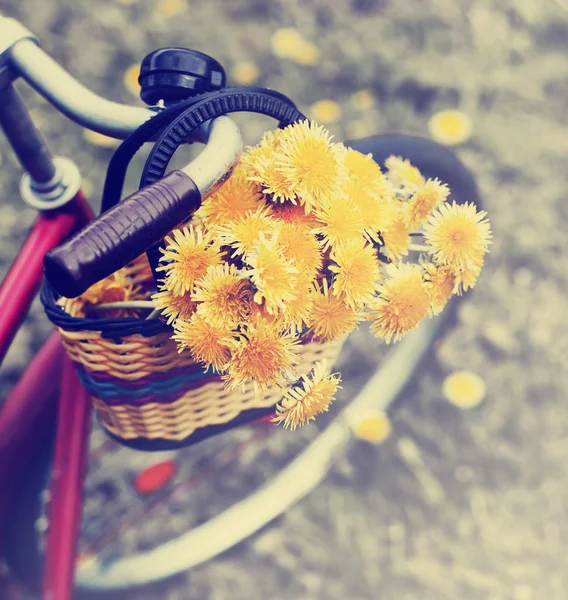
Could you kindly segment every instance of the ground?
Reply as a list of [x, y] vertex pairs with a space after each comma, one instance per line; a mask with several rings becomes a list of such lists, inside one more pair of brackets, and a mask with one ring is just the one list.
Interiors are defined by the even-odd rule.
[[[189, 46], [214, 55], [231, 72], [245, 60], [259, 67], [259, 84], [286, 92], [308, 114], [316, 100], [333, 99], [342, 111], [330, 128], [339, 140], [387, 131], [429, 136], [428, 118], [440, 109], [457, 108], [471, 118], [473, 136], [455, 150], [476, 177], [496, 238], [481, 281], [461, 306], [457, 325], [448, 330], [392, 412], [393, 432], [381, 446], [353, 442], [322, 485], [277, 522], [223, 556], [160, 585], [114, 596], [135, 599], [366, 599], [561, 600], [568, 597], [566, 491], [568, 484], [568, 407], [566, 403], [568, 328], [564, 315], [568, 285], [566, 224], [568, 220], [566, 155], [568, 150], [567, 88], [568, 5], [565, 0], [423, 0], [414, 3], [391, 0], [216, 0], [206, 1], [84, 0], [0, 0], [0, 11], [20, 19], [41, 38], [43, 47], [89, 87], [112, 99], [130, 103], [138, 101], [124, 85], [123, 72], [157, 46]], [[93, 146], [76, 126], [59, 117], [31, 92], [23, 93], [53, 150], [74, 158], [83, 170], [93, 203], [97, 204], [111, 149]], [[1, 153], [0, 266], [5, 271], [34, 215], [15, 200], [19, 177], [14, 156], [2, 142]], [[479, 374], [487, 384], [487, 400], [472, 410], [461, 410], [444, 400], [441, 385], [447, 373], [466, 368]], [[5, 390], [50, 329], [37, 304], [1, 373]], [[320, 50], [319, 63], [307, 66], [272, 54], [270, 37], [280, 27], [294, 27]], [[253, 119], [239, 121], [252, 142], [267, 123]], [[368, 90], [376, 102], [361, 101], [360, 90]]]

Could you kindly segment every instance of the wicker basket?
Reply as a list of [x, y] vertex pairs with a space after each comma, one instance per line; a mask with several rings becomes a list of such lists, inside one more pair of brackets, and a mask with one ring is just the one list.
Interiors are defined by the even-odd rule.
[[[120, 327], [125, 319], [98, 319], [99, 330], [94, 330], [92, 320], [84, 319], [82, 301], [75, 299], [56, 299], [47, 283], [42, 296], [48, 315], [57, 327], [66, 350], [76, 367], [78, 375], [91, 397], [102, 425], [112, 437], [131, 447], [149, 450], [168, 449], [185, 446], [235, 426], [274, 413], [274, 407], [283, 395], [272, 392], [263, 397], [256, 397], [252, 384], [245, 389], [229, 392], [218, 374], [206, 373], [201, 365], [194, 362], [188, 352], [178, 353], [176, 345], [171, 339], [171, 332], [164, 327], [156, 333], [156, 320], [138, 321], [139, 334], [120, 335]], [[298, 371], [307, 374], [317, 360], [327, 359], [329, 365], [333, 365], [343, 342], [319, 343], [306, 339], [300, 347]], [[146, 263], [138, 261], [126, 267], [127, 277], [134, 283], [148, 285], [151, 274]], [[89, 323], [89, 328], [81, 328], [82, 323]], [[112, 335], [113, 328], [117, 329], [117, 335]]]

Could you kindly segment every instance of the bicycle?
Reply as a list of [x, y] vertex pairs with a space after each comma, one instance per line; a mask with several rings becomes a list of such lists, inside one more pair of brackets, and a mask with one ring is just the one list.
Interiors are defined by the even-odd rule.
[[[5, 483], [0, 501], [0, 524], [7, 533], [9, 559], [15, 571], [38, 581], [42, 576], [41, 557], [45, 555], [43, 598], [69, 599], [74, 576], [78, 586], [96, 589], [113, 589], [148, 583], [188, 569], [221, 553], [260, 529], [312, 490], [324, 478], [334, 455], [346, 445], [361, 414], [371, 409], [387, 410], [411, 377], [447, 319], [451, 319], [457, 303], [443, 316], [423, 324], [392, 351], [350, 403], [277, 475], [247, 497], [197, 527], [150, 550], [135, 552], [111, 561], [79, 563], [74, 574], [81, 499], [82, 478], [88, 452], [90, 405], [68, 358], [64, 355], [58, 337], [53, 333], [21, 377], [0, 411], [0, 480]], [[122, 139], [165, 110], [164, 104], [150, 108], [124, 106], [108, 101], [87, 90], [40, 49], [34, 36], [15, 20], [0, 17], [0, 123], [25, 172], [21, 187], [21, 198], [41, 214], [0, 288], [0, 304], [5, 310], [0, 326], [0, 357], [4, 356], [39, 287], [44, 255], [86, 226], [94, 217], [81, 191], [79, 170], [70, 160], [51, 156], [12, 85], [15, 78], [22, 78], [71, 120], [100, 133]], [[426, 176], [439, 177], [449, 184], [457, 200], [479, 202], [474, 179], [453, 154], [431, 141], [396, 135], [384, 135], [346, 143], [361, 152], [371, 152], [379, 164], [393, 152], [411, 160]], [[201, 154], [184, 169], [203, 196], [227, 175], [238, 156], [242, 145], [239, 130], [230, 118], [222, 116], [198, 128], [193, 139], [207, 142]], [[266, 439], [267, 425], [249, 426], [238, 445], [229, 446], [225, 465], [231, 462], [231, 453], [247, 443], [247, 436], [256, 440]], [[95, 273], [84, 271], [69, 282], [84, 285], [116, 267], [112, 260]], [[158, 203], [161, 197], [155, 185], [144, 192]], [[122, 244], [110, 242], [107, 258]], [[133, 248], [133, 254], [144, 252], [146, 246]], [[209, 441], [200, 449], [207, 457]], [[140, 191], [130, 203], [141, 201]], [[25, 470], [29, 476], [21, 483]]]

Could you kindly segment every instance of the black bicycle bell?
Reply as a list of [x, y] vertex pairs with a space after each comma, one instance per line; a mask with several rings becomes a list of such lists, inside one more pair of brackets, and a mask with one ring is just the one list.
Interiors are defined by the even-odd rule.
[[143, 59], [138, 81], [141, 87], [140, 96], [147, 105], [155, 105], [161, 100], [167, 105], [172, 104], [196, 95], [221, 89], [225, 87], [226, 81], [226, 74], [221, 64], [213, 58], [196, 50], [181, 48], [163, 48], [152, 52]]

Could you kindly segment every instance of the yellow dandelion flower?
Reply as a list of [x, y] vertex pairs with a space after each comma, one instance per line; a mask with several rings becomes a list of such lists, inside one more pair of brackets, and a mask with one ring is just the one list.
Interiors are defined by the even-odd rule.
[[319, 62], [320, 56], [320, 52], [317, 46], [311, 42], [303, 40], [296, 47], [294, 53], [290, 58], [302, 66], [314, 66]]
[[[96, 283], [83, 293], [80, 298], [85, 304], [94, 306], [97, 305], [118, 302], [122, 302], [136, 299], [142, 287], [134, 284], [127, 276], [124, 269], [120, 269], [104, 279]], [[105, 318], [117, 318], [125, 316], [132, 316], [132, 309], [117, 309], [113, 310], [105, 311]]]
[[449, 299], [453, 294], [456, 287], [457, 278], [453, 271], [450, 267], [444, 266], [438, 267], [432, 264], [424, 264], [425, 278], [430, 299], [430, 311], [434, 316], [440, 313]]
[[444, 110], [436, 113], [428, 120], [428, 127], [431, 137], [437, 142], [445, 145], [452, 146], [466, 142], [471, 136], [473, 128], [471, 118], [464, 113], [458, 110]]
[[183, 0], [159, 0], [156, 8], [156, 12], [160, 17], [168, 18], [182, 14], [188, 7], [187, 1]]
[[368, 89], [361, 89], [351, 95], [351, 101], [356, 109], [361, 110], [367, 110], [373, 107], [376, 103], [376, 98], [372, 91]]
[[304, 207], [297, 204], [285, 203], [283, 204], [278, 204], [274, 206], [272, 216], [279, 221], [296, 225], [298, 227], [309, 230], [318, 226], [317, 220], [315, 218], [313, 213], [307, 214]]
[[249, 61], [243, 61], [236, 64], [232, 71], [232, 75], [235, 81], [240, 85], [251, 85], [258, 80], [260, 73], [258, 66], [256, 63]]
[[252, 181], [258, 182], [262, 189], [262, 193], [273, 203], [289, 202], [296, 203], [296, 196], [295, 192], [291, 190], [290, 183], [282, 171], [274, 161], [273, 157], [257, 160], [255, 166], [258, 174], [250, 177]]
[[334, 293], [343, 299], [348, 306], [359, 309], [371, 300], [376, 289], [380, 274], [380, 265], [373, 246], [357, 239], [347, 241], [333, 247], [330, 257], [334, 264], [329, 265], [329, 270], [334, 273]]
[[341, 380], [339, 373], [329, 374], [327, 360], [316, 362], [312, 370], [293, 384], [276, 407], [276, 415], [271, 421], [277, 424], [283, 424], [284, 428], [294, 430], [299, 426], [303, 425], [310, 421], [314, 420], [317, 415], [327, 411], [333, 400]]
[[270, 239], [261, 234], [260, 240], [251, 252], [246, 254], [246, 262], [252, 268], [247, 272], [256, 289], [254, 300], [259, 303], [264, 302], [267, 310], [271, 315], [279, 309], [285, 309], [286, 303], [297, 298], [298, 290], [299, 270], [297, 266], [285, 258], [279, 250], [278, 241], [278, 234], [274, 234]]
[[320, 123], [336, 123], [341, 117], [341, 113], [342, 113], [340, 105], [335, 101], [328, 99], [321, 99], [313, 104], [310, 108], [309, 115], [310, 113], [311, 118]]
[[213, 193], [206, 198], [196, 213], [196, 217], [201, 218], [210, 227], [223, 225], [244, 216], [251, 211], [255, 211], [260, 207], [264, 206], [264, 199], [258, 186], [253, 182], [248, 180], [245, 168], [239, 165], [225, 183]]
[[373, 159], [371, 154], [366, 155], [358, 151], [348, 148], [345, 154], [344, 159], [345, 165], [347, 169], [349, 177], [357, 180], [361, 187], [370, 188], [370, 193], [382, 196], [385, 188], [385, 178], [379, 165]]
[[270, 42], [273, 53], [280, 58], [294, 58], [297, 53], [297, 48], [305, 41], [298, 29], [288, 27], [278, 29], [272, 34]]
[[385, 253], [387, 257], [393, 260], [397, 260], [408, 254], [409, 248], [411, 241], [410, 232], [410, 228], [405, 217], [397, 216], [391, 222], [386, 230], [382, 232], [382, 235], [384, 243]]
[[192, 298], [196, 302], [198, 302], [197, 313], [211, 324], [221, 327], [235, 328], [246, 316], [252, 295], [250, 282], [241, 276], [235, 266], [224, 263], [209, 268], [205, 276], [196, 282]]
[[258, 315], [255, 320], [242, 327], [237, 336], [231, 345], [231, 357], [225, 367], [225, 373], [222, 377], [227, 381], [228, 389], [244, 388], [245, 384], [252, 381], [257, 393], [262, 391], [267, 387], [281, 384], [285, 376], [291, 373], [293, 366], [297, 361], [296, 347], [299, 343], [295, 335], [281, 332], [278, 324], [267, 320]]
[[486, 385], [483, 379], [477, 374], [470, 371], [464, 370], [462, 371], [457, 371], [449, 375], [443, 382], [443, 394], [448, 401], [456, 406], [466, 409], [475, 407], [480, 404], [486, 395]]
[[166, 319], [167, 324], [173, 324], [178, 318], [187, 322], [195, 311], [196, 305], [191, 299], [191, 293], [187, 292], [180, 296], [176, 295], [170, 290], [163, 286], [159, 286], [159, 291], [151, 296], [156, 309], [161, 311], [162, 316]]
[[271, 202], [278, 203], [289, 201], [295, 203], [296, 197], [284, 175], [276, 163], [275, 157], [280, 147], [280, 142], [283, 130], [278, 129], [266, 132], [258, 145], [247, 148], [241, 159], [241, 163], [245, 166], [249, 179], [260, 185], [262, 192]]
[[123, 82], [126, 89], [133, 95], [138, 97], [140, 92], [140, 85], [138, 80], [140, 73], [140, 63], [135, 63], [128, 68], [125, 72], [123, 78]]
[[324, 128], [314, 122], [302, 121], [289, 126], [283, 130], [280, 141], [280, 148], [275, 156], [276, 164], [288, 182], [290, 190], [298, 195], [301, 202], [305, 204], [307, 213], [314, 206], [320, 206], [337, 191], [346, 177], [345, 169], [342, 158], [345, 148], [339, 144], [332, 144], [330, 135]]
[[483, 258], [477, 262], [473, 262], [461, 268], [454, 268], [453, 270], [456, 277], [456, 292], [459, 296], [464, 291], [474, 287], [481, 272], [484, 262]]
[[479, 265], [488, 249], [492, 235], [489, 223], [486, 218], [487, 214], [484, 210], [478, 212], [474, 203], [469, 203], [458, 205], [455, 201], [451, 205], [445, 202], [434, 214], [429, 217], [428, 222], [424, 227], [424, 237], [426, 242], [432, 249], [432, 254], [436, 263], [449, 265], [459, 270], [466, 270]]
[[392, 424], [387, 414], [379, 411], [372, 411], [361, 418], [353, 427], [354, 433], [357, 438], [376, 445], [383, 443], [390, 435], [392, 431]]
[[216, 233], [219, 239], [222, 244], [231, 246], [234, 250], [234, 256], [246, 254], [251, 251], [258, 242], [263, 234], [266, 237], [273, 234], [278, 229], [279, 224], [276, 220], [271, 218], [271, 212], [270, 207], [261, 206], [254, 212], [249, 212], [243, 216], [221, 226], [216, 229]]
[[387, 231], [396, 219], [398, 213], [396, 204], [386, 187], [382, 195], [372, 192], [372, 188], [364, 186], [355, 178], [351, 178], [344, 187], [344, 191], [348, 200], [358, 210], [361, 220], [361, 227], [366, 236], [375, 242], [379, 241], [379, 232], [383, 232]]
[[314, 278], [316, 274], [322, 267], [322, 256], [319, 243], [315, 236], [304, 228], [298, 226], [293, 223], [283, 223], [280, 228], [278, 236], [278, 246], [284, 257], [292, 263], [297, 265], [301, 271], [307, 275], [310, 279]]
[[220, 263], [222, 259], [219, 247], [214, 241], [213, 234], [200, 227], [189, 226], [179, 230], [174, 230], [171, 237], [166, 237], [166, 247], [162, 254], [157, 271], [165, 272], [164, 286], [176, 295], [182, 295], [192, 290], [195, 281], [204, 276], [209, 267]]
[[309, 325], [311, 317], [314, 300], [313, 291], [313, 278], [308, 274], [301, 272], [298, 279], [297, 288], [298, 292], [295, 298], [287, 302], [284, 309], [279, 311], [277, 314], [270, 316], [274, 321], [279, 323], [281, 330], [286, 331], [290, 330], [293, 333], [299, 334]]
[[449, 188], [438, 180], [428, 179], [425, 184], [416, 191], [410, 199], [406, 213], [407, 222], [411, 228], [415, 228], [423, 222], [441, 203], [445, 201], [450, 192]]
[[385, 164], [388, 174], [388, 178], [394, 186], [407, 187], [420, 186], [424, 184], [424, 179], [420, 171], [407, 160], [405, 160], [398, 156], [391, 156], [386, 159]]
[[374, 335], [385, 339], [387, 343], [401, 339], [406, 333], [415, 328], [428, 313], [430, 306], [430, 297], [422, 276], [422, 269], [418, 265], [408, 264], [388, 265], [386, 270], [389, 277], [384, 280], [379, 290], [380, 295], [371, 314], [372, 319], [371, 330]]
[[361, 212], [355, 204], [349, 201], [348, 197], [344, 195], [339, 195], [315, 210], [314, 215], [320, 225], [312, 230], [313, 232], [322, 238], [323, 250], [353, 239], [361, 239], [364, 228]]
[[188, 321], [179, 319], [175, 322], [173, 338], [177, 343], [180, 352], [188, 348], [194, 360], [202, 364], [207, 368], [211, 367], [216, 371], [220, 371], [230, 357], [230, 352], [229, 348], [234, 340], [234, 334], [230, 328], [213, 325], [195, 312]]
[[333, 287], [329, 287], [327, 280], [323, 279], [321, 287], [316, 286], [313, 293], [313, 304], [310, 319], [310, 329], [314, 336], [324, 341], [330, 341], [341, 338], [354, 330], [362, 318], [360, 314], [352, 308], [347, 306], [334, 292]]

